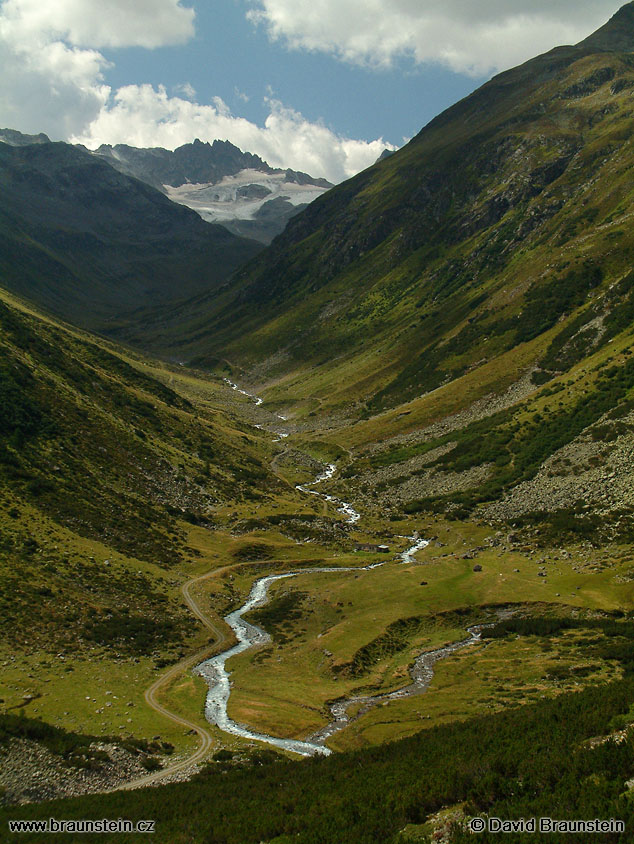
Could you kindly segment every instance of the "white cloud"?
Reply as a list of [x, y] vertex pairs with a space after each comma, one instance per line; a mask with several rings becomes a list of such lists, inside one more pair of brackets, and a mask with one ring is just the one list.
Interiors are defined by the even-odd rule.
[[282, 166], [304, 171], [316, 176], [324, 176], [334, 182], [341, 181], [373, 163], [388, 144], [381, 139], [369, 142], [340, 137], [321, 124], [309, 122], [299, 113], [274, 100], [268, 99], [269, 113], [263, 128], [234, 114], [220, 98], [214, 98], [213, 105], [203, 105], [177, 97], [169, 97], [163, 85], [156, 89], [149, 85], [130, 85], [119, 89], [110, 102], [85, 129], [71, 140], [95, 149], [100, 143], [126, 143], [138, 147], [161, 146], [172, 149], [197, 137], [202, 140], [227, 139], [242, 149], [259, 155], [273, 166]]
[[193, 34], [194, 11], [181, 6], [179, 0], [5, 0], [0, 2], [0, 125], [32, 133], [44, 131], [54, 138], [82, 142], [92, 148], [102, 143], [126, 143], [138, 146], [163, 146], [170, 149], [198, 138], [204, 140], [225, 139], [268, 160], [272, 165], [289, 167], [339, 181], [372, 164], [387, 145], [380, 139], [369, 143], [341, 137], [319, 123], [310, 123], [300, 114], [269, 98], [269, 115], [262, 127], [233, 114], [227, 104], [218, 96], [209, 105], [195, 102], [195, 90], [187, 83], [175, 89], [176, 96], [169, 97], [164, 86], [130, 85], [113, 92], [104, 82], [103, 73], [109, 63], [96, 48], [106, 46], [137, 46], [150, 47], [181, 42]]
[[0, 6], [0, 124], [29, 132], [45, 131], [55, 139], [67, 138], [89, 124], [107, 104], [111, 93], [103, 78], [103, 71], [109, 66], [104, 56], [94, 48], [104, 46], [136, 46], [151, 47], [182, 42], [193, 34], [193, 11], [180, 6], [178, 0], [37, 0], [5, 0]]
[[196, 96], [196, 91], [193, 86], [189, 82], [185, 82], [174, 86], [173, 89], [176, 94], [184, 97], [189, 100], [194, 100]]
[[3, 14], [5, 9], [1, 6], [0, 14], [0, 121], [3, 125], [31, 133], [45, 131], [57, 139], [63, 138], [94, 118], [107, 101], [111, 89], [103, 84], [102, 70], [108, 65], [103, 56], [95, 50], [80, 49], [57, 40], [49, 40], [43, 33], [34, 34], [28, 39], [23, 38], [19, 22]]
[[23, 39], [44, 38], [48, 40], [63, 39], [74, 46], [103, 47], [119, 47], [138, 46], [150, 48], [172, 44], [186, 43], [194, 34], [194, 11], [181, 5], [180, 0], [5, 0], [2, 6], [2, 17], [12, 22], [14, 29]]
[[611, 0], [468, 0], [250, 0], [253, 9], [249, 13], [250, 20], [264, 25], [273, 39], [282, 39], [292, 48], [327, 52], [354, 63], [377, 66], [389, 66], [398, 56], [409, 56], [419, 63], [436, 62], [462, 73], [483, 74], [509, 67], [560, 44], [577, 43], [605, 22], [623, 4]]

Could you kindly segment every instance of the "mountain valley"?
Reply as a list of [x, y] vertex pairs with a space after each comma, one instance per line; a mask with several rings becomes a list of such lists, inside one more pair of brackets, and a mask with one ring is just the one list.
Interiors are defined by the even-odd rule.
[[[114, 146], [96, 152], [14, 132], [0, 146], [0, 348], [0, 601], [2, 819], [154, 818], [156, 841], [168, 844], [459, 844], [473, 840], [469, 818], [613, 818], [626, 825], [596, 840], [627, 843], [634, 823], [634, 282], [633, 268], [634, 3], [627, 3], [606, 26], [578, 45], [557, 48], [497, 77], [432, 121], [406, 146], [338, 186], [272, 167], [229, 144], [190, 144], [173, 152]], [[305, 204], [273, 239], [280, 217], [262, 234], [267, 204]], [[245, 216], [231, 233], [210, 221], [237, 201]], [[587, 832], [508, 838], [587, 844]], [[11, 833], [7, 842], [39, 840], [37, 833]], [[494, 843], [500, 836], [485, 830], [477, 840]], [[208, 169], [212, 150], [225, 169]]]

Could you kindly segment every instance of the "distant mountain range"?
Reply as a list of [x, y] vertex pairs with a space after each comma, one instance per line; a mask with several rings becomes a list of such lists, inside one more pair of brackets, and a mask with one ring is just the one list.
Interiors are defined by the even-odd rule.
[[[196, 140], [173, 151], [162, 148], [138, 148], [123, 144], [101, 146], [93, 152], [80, 145], [84, 151], [101, 157], [117, 170], [155, 187], [177, 203], [190, 207], [208, 222], [219, 223], [236, 235], [251, 238], [266, 244], [283, 231], [289, 219], [333, 186], [327, 180], [289, 169], [273, 168], [258, 156], [241, 150], [230, 142], [216, 140], [211, 144]], [[0, 129], [0, 141], [16, 146], [51, 143], [46, 134], [26, 135], [11, 129]]]
[[171, 151], [161, 148], [141, 149], [121, 144], [115, 146], [103, 145], [95, 151], [117, 169], [162, 190], [174, 201], [192, 208], [206, 221], [219, 223], [235, 234], [252, 238], [267, 244], [284, 229], [289, 219], [332, 186], [327, 180], [289, 169], [272, 168], [258, 156], [241, 150], [227, 141], [214, 140], [212, 144], [196, 140]]

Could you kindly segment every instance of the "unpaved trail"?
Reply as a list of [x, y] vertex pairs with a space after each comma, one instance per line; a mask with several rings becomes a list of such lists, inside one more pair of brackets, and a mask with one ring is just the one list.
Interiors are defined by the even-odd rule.
[[176, 773], [193, 766], [204, 759], [214, 742], [211, 733], [205, 728], [168, 710], [158, 699], [158, 693], [178, 675], [185, 672], [205, 659], [210, 657], [214, 651], [223, 647], [229, 639], [228, 631], [215, 624], [213, 620], [205, 614], [192, 595], [192, 588], [203, 581], [213, 578], [235, 566], [225, 566], [189, 580], [180, 588], [185, 601], [192, 612], [214, 636], [215, 641], [177, 663], [160, 676], [145, 692], [144, 697], [147, 704], [153, 709], [173, 722], [195, 732], [200, 740], [198, 748], [189, 755], [158, 771], [135, 779], [113, 790], [129, 790], [154, 784], [170, 777]]

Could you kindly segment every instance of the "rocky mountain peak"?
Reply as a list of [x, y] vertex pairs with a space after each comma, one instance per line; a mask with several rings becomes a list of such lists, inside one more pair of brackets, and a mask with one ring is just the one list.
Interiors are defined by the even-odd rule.
[[634, 2], [630, 2], [625, 5], [604, 25], [577, 46], [612, 52], [634, 52]]
[[12, 146], [24, 146], [28, 145], [50, 143], [50, 139], [45, 133], [40, 133], [35, 135], [27, 134], [8, 128], [0, 129], [0, 141]]

